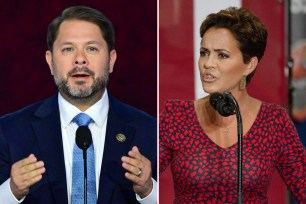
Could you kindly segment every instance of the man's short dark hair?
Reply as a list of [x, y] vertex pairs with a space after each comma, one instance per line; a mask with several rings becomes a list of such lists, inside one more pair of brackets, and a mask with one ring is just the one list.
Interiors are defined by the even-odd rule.
[[74, 6], [66, 9], [62, 12], [62, 15], [56, 18], [49, 24], [47, 36], [47, 44], [48, 48], [52, 53], [53, 49], [53, 46], [58, 34], [59, 26], [60, 28], [61, 23], [67, 20], [82, 20], [90, 22], [95, 24], [100, 28], [101, 32], [102, 35], [108, 46], [108, 50], [110, 51], [114, 49], [115, 47], [115, 38], [114, 29], [112, 24], [106, 16], [105, 16], [99, 11], [95, 9], [83, 6]]

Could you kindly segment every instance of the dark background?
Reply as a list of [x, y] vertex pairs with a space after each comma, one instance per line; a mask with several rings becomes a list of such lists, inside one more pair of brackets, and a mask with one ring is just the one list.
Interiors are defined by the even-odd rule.
[[154, 116], [157, 116], [157, 0], [135, 0], [131, 1], [121, 0], [54, 0], [50, 1], [32, 0], [11, 0], [2, 2], [0, 9], [0, 23], [1, 27], [0, 34], [0, 59], [1, 63], [0, 76], [0, 97], [1, 95], [0, 115], [15, 111], [36, 101], [41, 100], [54, 94], [57, 90], [45, 59], [47, 27], [52, 20], [61, 14], [62, 10], [70, 6], [81, 5], [92, 7], [104, 13], [110, 20], [113, 23], [116, 35], [116, 42], [117, 60], [115, 64], [114, 71], [110, 76], [110, 80], [108, 89], [111, 94], [122, 101], [145, 111]]

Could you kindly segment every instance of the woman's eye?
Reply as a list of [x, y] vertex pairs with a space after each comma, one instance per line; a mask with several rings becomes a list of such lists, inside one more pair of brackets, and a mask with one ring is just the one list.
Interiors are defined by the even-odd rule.
[[218, 54], [219, 58], [223, 59], [227, 59], [229, 56], [228, 55], [223, 53], [220, 53]]
[[200, 51], [200, 56], [208, 56], [208, 52], [203, 50]]

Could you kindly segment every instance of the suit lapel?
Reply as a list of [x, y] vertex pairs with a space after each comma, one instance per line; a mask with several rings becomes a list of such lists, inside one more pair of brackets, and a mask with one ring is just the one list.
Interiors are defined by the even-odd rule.
[[37, 138], [38, 144], [40, 148], [42, 159], [45, 163], [46, 171], [45, 175], [47, 178], [53, 196], [57, 203], [68, 203], [67, 196], [67, 190], [65, 168], [63, 146], [61, 132], [61, 128], [59, 112], [57, 95], [48, 100], [43, 103], [41, 107], [36, 111], [35, 115], [42, 119], [32, 123], [33, 128]]
[[[132, 183], [125, 179], [124, 174], [125, 172], [121, 164], [121, 157], [127, 154], [131, 147], [135, 131], [136, 130], [128, 125], [127, 113], [123, 109], [119, 110], [117, 107], [121, 105], [110, 96], [110, 106], [108, 116], [108, 120], [107, 125], [105, 142], [102, 165], [101, 169], [99, 186], [98, 203], [110, 203], [112, 197], [116, 186], [120, 186], [120, 188], [131, 188]], [[124, 135], [124, 137], [119, 138], [118, 134]]]

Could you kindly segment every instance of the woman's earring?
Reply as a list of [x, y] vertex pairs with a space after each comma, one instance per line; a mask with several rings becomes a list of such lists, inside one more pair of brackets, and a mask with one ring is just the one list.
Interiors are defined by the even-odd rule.
[[246, 76], [244, 75], [240, 81], [240, 87], [239, 85], [240, 90], [244, 90], [246, 87]]

